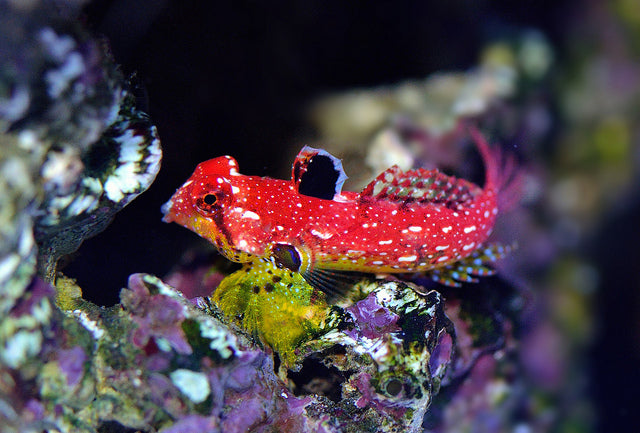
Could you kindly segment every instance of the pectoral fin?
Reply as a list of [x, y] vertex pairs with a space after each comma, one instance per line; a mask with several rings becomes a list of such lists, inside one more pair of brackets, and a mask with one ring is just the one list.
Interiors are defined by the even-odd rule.
[[333, 298], [337, 298], [342, 296], [354, 286], [358, 282], [367, 277], [368, 274], [359, 272], [339, 271], [316, 268], [307, 270], [302, 273], [303, 277], [310, 285], [326, 294], [329, 301]]

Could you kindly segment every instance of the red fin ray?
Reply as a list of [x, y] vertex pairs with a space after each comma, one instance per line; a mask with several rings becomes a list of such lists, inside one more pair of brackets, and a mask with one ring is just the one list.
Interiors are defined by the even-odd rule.
[[370, 197], [375, 199], [386, 200], [402, 203], [407, 202], [430, 203], [441, 203], [451, 207], [472, 199], [483, 192], [478, 186], [466, 180], [447, 175], [437, 170], [414, 169], [404, 172], [396, 165], [383, 172], [365, 187], [361, 193], [361, 197]]
[[469, 127], [469, 131], [477, 148], [481, 155], [485, 166], [485, 190], [494, 190], [498, 197], [498, 206], [501, 212], [505, 212], [517, 205], [520, 198], [524, 180], [522, 174], [518, 169], [518, 165], [514, 154], [505, 154], [499, 147], [491, 147], [476, 127]]

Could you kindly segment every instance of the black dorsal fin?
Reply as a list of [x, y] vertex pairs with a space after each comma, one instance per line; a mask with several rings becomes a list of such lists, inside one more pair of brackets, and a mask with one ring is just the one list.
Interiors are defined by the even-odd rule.
[[341, 193], [343, 185], [347, 177], [344, 171], [340, 160], [324, 150], [305, 146], [299, 153], [294, 161], [292, 169], [292, 179], [297, 190], [301, 194], [322, 199], [330, 200]]
[[370, 198], [386, 200], [403, 203], [407, 202], [432, 203], [441, 203], [451, 207], [469, 200], [482, 193], [482, 188], [466, 180], [447, 175], [437, 170], [426, 170], [421, 168], [403, 172], [398, 166], [393, 166], [383, 172], [365, 187], [361, 194], [361, 198]]

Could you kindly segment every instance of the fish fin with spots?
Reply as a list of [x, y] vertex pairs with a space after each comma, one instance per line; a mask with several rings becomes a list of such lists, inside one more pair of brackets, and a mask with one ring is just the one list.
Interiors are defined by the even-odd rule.
[[371, 198], [378, 200], [387, 200], [402, 203], [408, 202], [427, 203], [441, 203], [451, 207], [469, 200], [482, 193], [481, 188], [469, 181], [444, 174], [438, 170], [414, 169], [405, 172], [395, 165], [384, 171], [365, 187], [359, 196], [365, 200]]
[[[492, 263], [502, 259], [518, 248], [517, 242], [514, 242], [510, 244], [504, 244], [496, 243], [477, 248], [472, 254], [461, 261], [462, 262], [472, 262], [472, 264], [485, 263]], [[478, 274], [476, 275], [482, 276], [482, 274]]]
[[369, 274], [360, 272], [346, 271], [340, 271], [318, 268], [311, 268], [302, 273], [303, 277], [310, 285], [326, 294], [329, 301], [333, 299], [342, 297], [357, 283], [363, 279], [367, 278]]
[[297, 190], [300, 194], [317, 198], [331, 200], [342, 192], [342, 188], [347, 177], [344, 171], [341, 160], [335, 157], [325, 150], [305, 146], [298, 154], [294, 161], [292, 169], [292, 180]]
[[462, 283], [476, 283], [480, 280], [472, 276], [472, 274], [466, 271], [456, 263], [454, 264], [445, 266], [428, 272], [428, 274], [432, 280], [449, 287], [461, 287]]
[[491, 244], [487, 246], [476, 249], [471, 255], [452, 264], [432, 270], [427, 273], [434, 281], [450, 287], [459, 287], [464, 283], [476, 283], [479, 281], [477, 277], [485, 277], [494, 275], [496, 271], [488, 265], [497, 261], [503, 258], [518, 246], [514, 245]]

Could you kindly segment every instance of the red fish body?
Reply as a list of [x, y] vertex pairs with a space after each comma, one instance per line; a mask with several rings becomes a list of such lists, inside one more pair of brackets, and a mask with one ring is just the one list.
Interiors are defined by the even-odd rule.
[[[321, 288], [343, 270], [367, 273], [403, 273], [451, 269], [451, 265], [477, 253], [492, 231], [498, 211], [498, 192], [505, 178], [499, 171], [501, 161], [499, 153], [491, 150], [479, 133], [471, 131], [485, 164], [486, 181], [484, 188], [465, 180], [445, 175], [437, 170], [420, 169], [403, 172], [395, 166], [382, 173], [359, 193], [340, 191], [345, 177], [340, 162], [325, 151], [304, 147], [294, 162], [291, 181], [239, 175], [237, 162], [227, 155], [201, 163], [190, 178], [175, 194], [163, 209], [165, 222], [177, 222], [209, 240], [231, 261], [246, 262], [256, 258], [273, 258], [275, 262], [300, 273], [313, 285]], [[467, 266], [468, 274], [477, 275], [488, 269], [478, 265], [476, 273]], [[328, 175], [328, 179], [316, 180], [313, 171]]]

